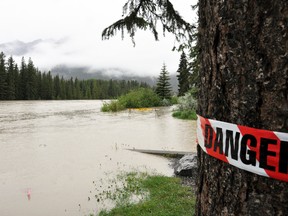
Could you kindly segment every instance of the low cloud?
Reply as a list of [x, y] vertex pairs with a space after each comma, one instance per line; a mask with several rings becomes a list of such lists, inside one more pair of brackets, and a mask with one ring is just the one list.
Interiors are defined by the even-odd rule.
[[19, 56], [24, 56], [29, 54], [30, 53], [36, 52], [43, 49], [41, 48], [47, 46], [48, 46], [56, 48], [67, 42], [68, 38], [62, 38], [58, 40], [52, 39], [47, 39], [45, 40], [41, 39], [37, 39], [30, 42], [25, 42], [18, 40], [13, 41], [6, 43], [4, 43], [0, 44], [0, 50], [4, 52], [6, 55]]

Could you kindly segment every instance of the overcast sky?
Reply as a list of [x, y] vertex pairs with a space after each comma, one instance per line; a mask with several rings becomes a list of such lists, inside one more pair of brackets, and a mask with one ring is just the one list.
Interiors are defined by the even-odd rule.
[[[1, 0], [0, 26], [1, 30], [0, 39], [0, 51], [3, 51], [8, 56], [12, 55], [18, 64], [21, 57], [24, 56], [27, 61], [30, 56], [35, 65], [42, 70], [49, 70], [53, 67], [60, 64], [66, 64], [72, 66], [87, 66], [96, 69], [119, 68], [128, 72], [146, 75], [158, 75], [164, 62], [169, 72], [172, 73], [176, 72], [179, 63], [180, 53], [171, 51], [174, 43], [174, 37], [167, 34], [165, 38], [161, 37], [159, 41], [155, 41], [151, 32], [140, 32], [136, 33], [136, 47], [134, 47], [128, 35], [122, 41], [120, 33], [109, 40], [102, 41], [101, 37], [101, 33], [104, 28], [121, 18], [122, 12], [122, 7], [127, 0], [15, 0]], [[197, 20], [191, 9], [191, 5], [195, 4], [196, 0], [171, 0], [175, 7], [185, 19], [191, 23]]]

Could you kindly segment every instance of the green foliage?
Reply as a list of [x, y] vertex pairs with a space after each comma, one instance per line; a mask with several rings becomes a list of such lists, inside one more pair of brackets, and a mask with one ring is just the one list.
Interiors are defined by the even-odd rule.
[[118, 102], [120, 101], [110, 101], [112, 102], [107, 103], [109, 102], [104, 102], [101, 108], [101, 111], [104, 112], [117, 112], [125, 109], [125, 107], [120, 103]]
[[178, 84], [178, 96], [182, 96], [189, 90], [190, 86], [190, 75], [187, 58], [186, 59], [186, 54], [183, 52], [182, 52], [179, 65], [177, 72]]
[[176, 96], [172, 96], [170, 100], [171, 104], [173, 105], [178, 104], [178, 97]]
[[158, 78], [156, 87], [155, 91], [157, 94], [162, 100], [167, 99], [169, 100], [171, 97], [171, 87], [169, 74], [166, 68], [166, 66], [167, 65], [163, 64], [160, 74]]
[[119, 98], [119, 103], [123, 105], [124, 107], [129, 108], [133, 108], [152, 107], [156, 107], [161, 105], [161, 100], [153, 90], [146, 88], [141, 88], [136, 90], [135, 90], [128, 93], [129, 94], [124, 95]]
[[[149, 215], [165, 216], [169, 215], [178, 216], [194, 215], [195, 199], [191, 190], [189, 187], [181, 185], [181, 180], [175, 177], [155, 176], [149, 176], [144, 173], [130, 173], [120, 179], [126, 185], [122, 188], [117, 188], [114, 193], [110, 193], [106, 198], [116, 201], [116, 207], [110, 211], [101, 211], [99, 215], [102, 216], [123, 215], [127, 216], [142, 215], [142, 216]], [[136, 203], [130, 198], [135, 197], [141, 198]]]
[[178, 110], [178, 111], [173, 112], [172, 116], [179, 119], [195, 120], [197, 119], [197, 117], [196, 112], [193, 110], [181, 110], [183, 111]]
[[154, 107], [161, 106], [161, 100], [158, 96], [152, 89], [148, 88], [138, 88], [140, 89], [133, 90], [126, 94], [121, 96], [117, 101], [112, 101], [109, 103], [105, 102], [102, 107], [100, 111], [107, 112], [115, 112], [120, 111], [127, 108], [137, 108], [150, 107]]
[[12, 57], [8, 58], [8, 62], [6, 62], [5, 55], [2, 51], [0, 54], [0, 100], [39, 100], [37, 99], [49, 100], [53, 99], [57, 100], [74, 99], [113, 99], [127, 93], [131, 90], [137, 89], [141, 87], [150, 88], [146, 83], [139, 83], [138, 81], [112, 80], [98, 80], [94, 79], [86, 80], [80, 80], [71, 78], [66, 80], [62, 77], [60, 78], [57, 74], [54, 78], [49, 71], [48, 73], [39, 71], [35, 66], [31, 58], [29, 60], [27, 65], [23, 56], [20, 67], [20, 71]]
[[196, 110], [197, 108], [197, 100], [195, 99], [196, 89], [197, 88], [192, 88], [191, 90], [187, 92], [184, 96], [180, 97], [179, 96], [178, 103], [178, 110]]
[[184, 96], [178, 98], [178, 102], [177, 109], [172, 115], [174, 117], [182, 119], [187, 119], [196, 120], [197, 118], [196, 114], [197, 104], [197, 99], [196, 101], [195, 96], [197, 93], [197, 89], [195, 88], [193, 88], [187, 92]]
[[7, 93], [7, 88], [6, 77], [7, 77], [5, 61], [5, 55], [2, 51], [0, 54], [0, 100], [2, 100], [6, 99]]
[[153, 33], [155, 40], [159, 40], [157, 28], [158, 22], [161, 22], [164, 36], [166, 31], [175, 35], [176, 41], [181, 42], [180, 49], [184, 47], [183, 41], [187, 41], [187, 47], [193, 39], [193, 31], [195, 27], [184, 20], [174, 8], [169, 0], [128, 0], [123, 9], [123, 18], [117, 21], [108, 27], [103, 30], [102, 35], [102, 39], [108, 39], [116, 34], [117, 30], [121, 32], [123, 39], [125, 28], [131, 38], [134, 45], [135, 45], [134, 37], [137, 29], [141, 29], [144, 30], [149, 29]]
[[191, 71], [191, 73], [189, 79], [190, 86], [195, 87], [197, 87], [199, 83], [199, 46], [197, 40], [196, 42], [192, 47], [190, 50], [189, 56], [191, 60], [191, 62], [189, 62], [189, 71]]

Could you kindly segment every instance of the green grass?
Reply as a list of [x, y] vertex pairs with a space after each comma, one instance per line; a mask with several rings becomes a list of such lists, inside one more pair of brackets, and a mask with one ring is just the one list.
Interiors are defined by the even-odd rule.
[[[124, 188], [115, 190], [116, 196], [112, 192], [111, 196], [116, 202], [116, 207], [109, 211], [101, 211], [99, 215], [102, 216], [134, 216], [138, 215], [143, 216], [149, 215], [162, 216], [188, 216], [194, 215], [195, 200], [191, 188], [181, 185], [181, 180], [175, 177], [155, 176], [139, 175], [135, 173], [131, 173], [126, 176], [124, 180], [126, 184]], [[142, 195], [143, 199], [136, 203], [131, 202], [131, 195], [137, 195], [137, 197]]]
[[189, 110], [185, 110], [181, 111], [179, 110], [174, 112], [173, 112], [172, 116], [179, 119], [195, 120], [197, 120], [197, 116], [195, 111]]

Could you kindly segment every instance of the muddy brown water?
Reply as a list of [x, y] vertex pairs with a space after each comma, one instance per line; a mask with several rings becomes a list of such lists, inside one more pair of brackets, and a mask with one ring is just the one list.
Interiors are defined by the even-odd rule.
[[170, 176], [174, 173], [170, 166], [168, 159], [153, 155], [134, 152], [125, 149], [129, 148], [186, 151], [195, 151], [195, 140], [196, 122], [180, 120], [171, 117], [171, 107], [140, 111], [134, 110], [121, 112], [116, 114], [99, 112], [104, 101], [89, 101], [0, 101], [0, 190], [1, 194], [0, 209], [0, 216], [20, 215], [35, 216], [89, 215], [90, 212], [96, 214], [103, 208], [107, 207], [104, 202], [98, 203], [95, 196], [110, 178], [114, 178], [118, 173], [138, 170]]

